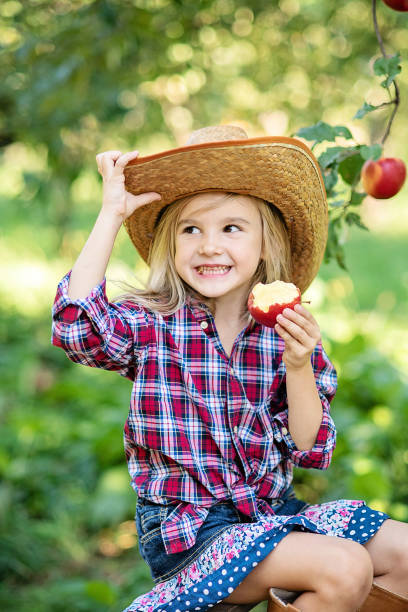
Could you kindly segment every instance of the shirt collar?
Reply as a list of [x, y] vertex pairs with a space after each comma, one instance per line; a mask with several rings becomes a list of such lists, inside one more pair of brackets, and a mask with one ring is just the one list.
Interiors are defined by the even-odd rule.
[[187, 293], [185, 303], [190, 309], [197, 320], [201, 320], [209, 316], [213, 317], [213, 316], [209, 307], [197, 297]]

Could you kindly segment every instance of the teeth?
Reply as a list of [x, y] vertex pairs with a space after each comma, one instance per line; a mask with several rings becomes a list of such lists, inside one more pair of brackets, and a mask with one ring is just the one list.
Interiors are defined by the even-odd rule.
[[230, 266], [225, 266], [209, 267], [202, 266], [198, 267], [198, 272], [201, 273], [209, 274], [214, 273], [219, 273], [224, 272], [229, 270]]

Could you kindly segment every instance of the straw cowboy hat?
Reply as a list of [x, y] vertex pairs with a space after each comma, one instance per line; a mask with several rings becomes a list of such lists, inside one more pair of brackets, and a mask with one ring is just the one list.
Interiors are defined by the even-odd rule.
[[185, 146], [133, 160], [125, 168], [125, 184], [128, 191], [136, 195], [146, 192], [159, 192], [162, 200], [139, 207], [125, 222], [126, 228], [133, 243], [144, 260], [148, 262], [149, 252], [157, 220], [163, 208], [184, 196], [213, 191], [223, 191], [255, 196], [271, 203], [281, 211], [289, 233], [292, 256], [292, 281], [303, 293], [316, 275], [324, 255], [328, 226], [328, 211], [325, 188], [318, 162], [308, 147], [297, 139], [286, 137], [271, 137], [249, 138], [242, 128], [234, 126], [224, 125], [199, 129], [193, 133]]

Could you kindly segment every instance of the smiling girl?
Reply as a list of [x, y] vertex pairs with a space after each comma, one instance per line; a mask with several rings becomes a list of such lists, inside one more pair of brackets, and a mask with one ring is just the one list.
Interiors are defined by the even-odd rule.
[[[284, 311], [273, 330], [254, 321], [247, 309], [248, 294], [257, 282], [291, 281], [303, 292], [315, 277], [323, 257], [327, 234], [327, 202], [320, 169], [311, 151], [297, 139], [272, 137], [249, 139], [239, 127], [220, 126], [195, 131], [187, 146], [139, 160], [137, 152], [107, 151], [96, 156], [103, 182], [103, 204], [93, 230], [73, 268], [60, 283], [53, 310], [53, 341], [75, 362], [118, 372], [134, 382], [125, 430], [125, 449], [132, 486], [137, 494], [136, 521], [141, 555], [149, 566], [156, 586], [127, 607], [128, 611], [248, 610], [269, 596], [269, 610], [289, 609], [313, 612], [351, 612], [386, 593], [387, 611], [408, 609], [408, 527], [356, 500], [337, 500], [311, 506], [296, 497], [292, 485], [293, 467], [325, 469], [330, 463], [337, 436], [329, 408], [337, 386], [335, 370], [323, 348], [318, 323], [302, 304]], [[105, 294], [105, 273], [114, 242], [122, 223], [151, 270], [146, 289], [134, 290], [110, 303]]]

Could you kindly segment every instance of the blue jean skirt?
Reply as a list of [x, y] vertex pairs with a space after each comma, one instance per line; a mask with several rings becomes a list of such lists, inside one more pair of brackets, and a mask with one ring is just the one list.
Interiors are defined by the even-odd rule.
[[212, 506], [205, 521], [199, 530], [194, 546], [179, 553], [167, 554], [162, 539], [160, 527], [175, 505], [160, 505], [139, 497], [136, 510], [136, 525], [139, 537], [139, 547], [141, 555], [150, 568], [155, 585], [150, 592], [138, 597], [127, 607], [125, 612], [176, 612], [203, 611], [209, 609], [230, 595], [254, 567], [268, 555], [289, 532], [297, 530], [350, 539], [362, 544], [370, 539], [389, 515], [369, 508], [363, 501], [351, 500], [339, 500], [311, 506], [296, 498], [291, 487], [282, 499], [272, 502], [275, 515], [255, 521], [239, 512], [232, 503], [223, 501]]

